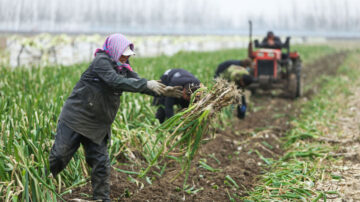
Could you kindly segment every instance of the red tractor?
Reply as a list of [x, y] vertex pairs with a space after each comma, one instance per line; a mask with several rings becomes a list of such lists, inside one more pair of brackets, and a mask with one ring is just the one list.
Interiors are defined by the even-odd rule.
[[250, 23], [250, 41], [248, 50], [249, 52], [249, 56], [253, 61], [253, 67], [251, 73], [254, 79], [252, 84], [248, 87], [254, 94], [256, 91], [256, 89], [271, 90], [269, 89], [282, 89], [289, 94], [292, 98], [296, 98], [301, 96], [302, 91], [301, 82], [301, 62], [299, 54], [295, 51], [296, 52], [290, 52], [290, 37], [287, 37], [286, 42], [277, 47], [270, 48], [265, 45], [261, 44], [256, 40], [254, 41], [256, 50], [253, 50], [251, 39], [251, 21]]

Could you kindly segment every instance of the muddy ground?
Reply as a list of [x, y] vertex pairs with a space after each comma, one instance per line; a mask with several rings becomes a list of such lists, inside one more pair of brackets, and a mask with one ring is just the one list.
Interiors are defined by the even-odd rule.
[[[188, 180], [188, 185], [187, 192], [182, 190], [184, 177], [179, 177], [175, 180], [171, 181], [178, 173], [180, 166], [168, 160], [167, 168], [161, 177], [153, 174], [152, 186], [143, 180], [139, 180], [140, 183], [130, 183], [128, 175], [120, 172], [112, 171], [111, 182], [111, 197], [113, 201], [229, 201], [230, 197], [241, 196], [245, 196], [247, 190], [251, 189], [257, 180], [256, 176], [260, 175], [262, 172], [266, 172], [263, 165], [267, 163], [261, 157], [277, 159], [276, 158], [284, 153], [280, 146], [280, 139], [291, 127], [289, 122], [292, 118], [296, 117], [300, 110], [297, 106], [309, 99], [314, 95], [321, 84], [313, 82], [320, 74], [335, 74], [337, 69], [343, 62], [347, 54], [343, 52], [323, 57], [310, 64], [303, 66], [303, 83], [307, 84], [312, 83], [310, 90], [307, 90], [302, 98], [295, 100], [290, 99], [286, 94], [272, 91], [266, 92], [259, 92], [251, 97], [252, 105], [245, 120], [239, 120], [235, 116], [230, 127], [223, 131], [216, 131], [216, 138], [202, 146], [196, 159], [193, 161]], [[72, 194], [66, 195], [64, 198], [68, 200], [81, 198], [87, 200], [91, 194], [91, 186], [89, 182], [88, 184], [82, 187], [75, 189]], [[199, 162], [201, 160], [216, 170], [211, 171], [202, 167]], [[234, 180], [237, 185], [232, 184], [227, 176]], [[126, 170], [136, 169], [137, 168], [121, 167]]]

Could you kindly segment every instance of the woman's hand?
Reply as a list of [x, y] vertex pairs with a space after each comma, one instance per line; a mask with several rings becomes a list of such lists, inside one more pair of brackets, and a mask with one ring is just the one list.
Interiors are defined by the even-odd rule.
[[154, 92], [159, 95], [163, 95], [165, 91], [166, 86], [163, 84], [155, 80], [149, 80], [151, 81], [147, 81], [147, 88], [153, 91]]

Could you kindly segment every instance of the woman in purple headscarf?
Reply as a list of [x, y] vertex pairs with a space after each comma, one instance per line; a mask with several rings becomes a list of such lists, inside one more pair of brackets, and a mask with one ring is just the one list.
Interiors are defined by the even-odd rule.
[[174, 87], [170, 88], [154, 80], [147, 80], [138, 76], [133, 70], [128, 63], [129, 56], [134, 55], [134, 45], [121, 34], [114, 34], [107, 37], [102, 49], [96, 49], [94, 59], [86, 71], [82, 74], [80, 79], [75, 86], [71, 94], [65, 102], [59, 117], [55, 139], [49, 158], [50, 170], [53, 176], [55, 176], [64, 169], [81, 144], [84, 146], [86, 161], [92, 168], [91, 176], [91, 180], [93, 191], [93, 198], [97, 200], [110, 201], [110, 163], [107, 148], [107, 144], [110, 139], [111, 131], [111, 126], [117, 113], [120, 103], [120, 97], [123, 91], [144, 93], [154, 96], [159, 95], [175, 97], [181, 96], [182, 92]]

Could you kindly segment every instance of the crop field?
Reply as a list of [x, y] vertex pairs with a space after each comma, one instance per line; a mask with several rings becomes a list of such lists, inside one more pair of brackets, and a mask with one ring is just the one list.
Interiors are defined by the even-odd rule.
[[[152, 106], [152, 96], [132, 93], [123, 93], [118, 113], [112, 127], [111, 143], [108, 149], [111, 161], [111, 198], [115, 201], [237, 201], [289, 200], [315, 201], [339, 198], [360, 200], [356, 186], [360, 187], [360, 180], [352, 182], [351, 190], [341, 182], [355, 178], [360, 162], [359, 154], [360, 86], [359, 80], [360, 70], [360, 51], [355, 48], [345, 51], [335, 46], [323, 45], [296, 45], [291, 48], [300, 52], [303, 66], [304, 96], [295, 100], [290, 99], [278, 91], [265, 91], [251, 96], [247, 117], [241, 121], [234, 116], [234, 106], [230, 105], [213, 115], [210, 127], [205, 115], [201, 114], [191, 120], [195, 131], [202, 136], [201, 141], [195, 137], [185, 149], [179, 146], [176, 138], [170, 143], [166, 141], [173, 135], [178, 120], [173, 119], [160, 125], [155, 117], [156, 107]], [[62, 106], [89, 63], [69, 66], [23, 67], [13, 68], [3, 65], [0, 70], [0, 201], [68, 201], [72, 199], [89, 200], [91, 196], [90, 169], [86, 163], [83, 148], [79, 149], [64, 171], [55, 178], [48, 177], [45, 170], [48, 166], [48, 157], [55, 135], [57, 122]], [[209, 52], [181, 52], [171, 56], [165, 56], [142, 58], [131, 58], [130, 63], [134, 70], [142, 77], [149, 79], [158, 79], [168, 68], [183, 68], [194, 74], [207, 87], [206, 92], [215, 93], [214, 73], [218, 64], [226, 60], [246, 58], [247, 53], [246, 49], [233, 49]], [[174, 152], [185, 151], [183, 156], [163, 151], [165, 143], [168, 147], [177, 146]], [[351, 195], [343, 193], [356, 193]]]

